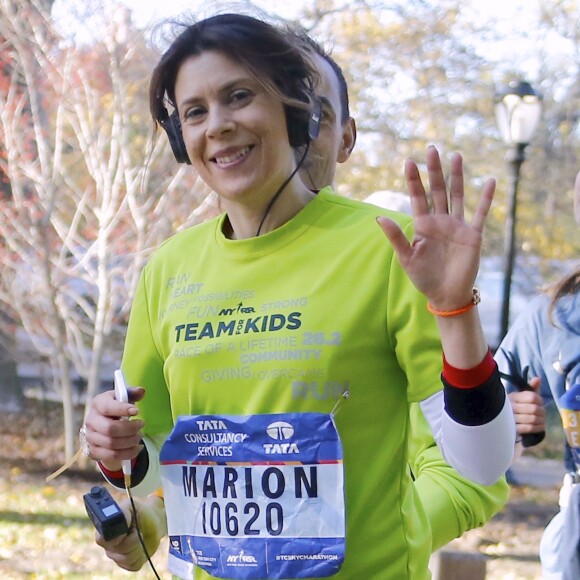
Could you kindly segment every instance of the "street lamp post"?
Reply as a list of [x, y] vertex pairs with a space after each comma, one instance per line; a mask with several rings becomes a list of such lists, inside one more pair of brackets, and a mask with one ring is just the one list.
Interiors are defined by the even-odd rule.
[[508, 210], [505, 225], [504, 250], [504, 271], [502, 305], [501, 311], [499, 344], [507, 332], [509, 324], [511, 286], [515, 260], [515, 240], [517, 208], [517, 196], [521, 167], [525, 159], [525, 148], [529, 143], [541, 116], [541, 95], [533, 89], [529, 83], [524, 81], [510, 83], [507, 89], [497, 95], [495, 108], [497, 124], [503, 139], [508, 147], [508, 153], [506, 158], [510, 165], [511, 173], [510, 184], [508, 194]]

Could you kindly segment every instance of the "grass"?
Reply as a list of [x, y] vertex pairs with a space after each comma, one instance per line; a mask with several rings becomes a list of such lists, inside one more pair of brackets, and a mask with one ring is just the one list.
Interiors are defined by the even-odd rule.
[[[153, 577], [148, 567], [137, 573], [129, 573], [120, 569], [107, 558], [103, 550], [94, 542], [95, 532], [85, 510], [82, 495], [90, 490], [92, 483], [85, 480], [65, 477], [51, 485], [45, 485], [14, 468], [0, 484], [0, 576], [4, 579], [31, 579], [46, 580], [85, 579], [102, 580], [118, 578], [149, 579]], [[164, 565], [158, 562], [160, 558], [156, 556], [157, 570], [165, 570]]]
[[[137, 573], [124, 572], [108, 559], [103, 549], [95, 543], [95, 530], [84, 508], [83, 496], [94, 485], [103, 483], [102, 477], [92, 466], [88, 470], [72, 469], [47, 484], [45, 478], [63, 463], [62, 414], [59, 405], [29, 401], [19, 413], [0, 412], [0, 577], [4, 580], [79, 580], [83, 579], [104, 580], [129, 578], [150, 580], [154, 576], [148, 567]], [[167, 578], [163, 546], [154, 558], [156, 568], [163, 577]], [[117, 500], [123, 499], [123, 495], [109, 488]]]

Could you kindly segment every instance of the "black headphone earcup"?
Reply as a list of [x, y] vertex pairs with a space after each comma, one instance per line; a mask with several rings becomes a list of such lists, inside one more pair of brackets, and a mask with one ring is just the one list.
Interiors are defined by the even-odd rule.
[[320, 99], [312, 97], [312, 106], [310, 112], [295, 108], [287, 108], [286, 112], [287, 124], [290, 145], [294, 148], [300, 147], [317, 138], [319, 134], [322, 116], [322, 105]]
[[170, 115], [166, 112], [162, 118], [158, 118], [160, 123], [167, 135], [174, 155], [178, 163], [182, 163], [191, 164], [182, 135], [181, 124], [179, 119], [177, 109]]
[[297, 148], [306, 144], [307, 140], [307, 131], [306, 120], [304, 117], [304, 111], [300, 111], [288, 107], [286, 110], [286, 121], [288, 133], [289, 143], [292, 148]]

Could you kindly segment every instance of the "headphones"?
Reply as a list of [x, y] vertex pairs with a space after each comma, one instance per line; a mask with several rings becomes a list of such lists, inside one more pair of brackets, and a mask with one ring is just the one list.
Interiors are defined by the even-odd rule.
[[[318, 137], [322, 118], [322, 105], [319, 97], [313, 96], [311, 108], [309, 112], [294, 107], [286, 106], [285, 111], [290, 147], [296, 148], [307, 144]], [[183, 138], [179, 116], [176, 108], [170, 115], [165, 107], [162, 107], [157, 120], [165, 131], [168, 137], [175, 158], [178, 163], [191, 164]]]
[[180, 122], [177, 109], [175, 109], [170, 115], [165, 107], [162, 107], [158, 117], [158, 121], [166, 132], [172, 150], [176, 160], [179, 163], [192, 164], [188, 156], [182, 134]]
[[305, 145], [319, 136], [322, 114], [322, 105], [320, 99], [312, 95], [310, 112], [294, 107], [285, 106], [285, 110], [288, 134], [291, 147], [296, 148]]

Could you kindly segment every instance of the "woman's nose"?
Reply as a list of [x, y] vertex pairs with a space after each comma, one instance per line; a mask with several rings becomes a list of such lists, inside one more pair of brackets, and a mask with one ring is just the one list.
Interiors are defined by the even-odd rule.
[[218, 137], [233, 130], [234, 123], [230, 113], [226, 107], [219, 106], [211, 109], [208, 115], [207, 135], [210, 137]]

